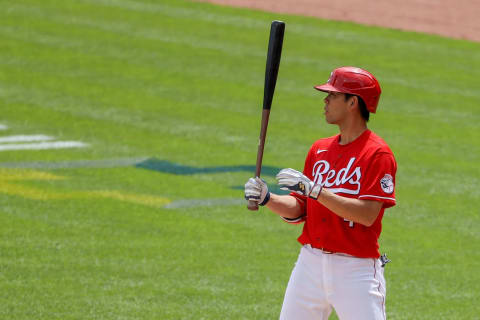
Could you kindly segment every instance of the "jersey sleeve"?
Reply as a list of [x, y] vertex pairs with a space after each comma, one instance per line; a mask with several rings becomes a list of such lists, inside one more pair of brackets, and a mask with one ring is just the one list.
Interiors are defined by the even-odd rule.
[[365, 174], [364, 179], [361, 184], [361, 190], [358, 199], [365, 200], [371, 200], [383, 202], [383, 207], [388, 208], [393, 206], [396, 204], [395, 193], [395, 178], [397, 166], [393, 154], [385, 152], [375, 155]]
[[286, 222], [292, 224], [298, 224], [304, 222], [306, 219], [306, 197], [304, 196], [299, 195], [293, 192], [289, 195], [294, 197], [299, 205], [301, 206], [301, 210], [302, 214], [298, 217], [296, 218], [292, 218], [280, 217]]

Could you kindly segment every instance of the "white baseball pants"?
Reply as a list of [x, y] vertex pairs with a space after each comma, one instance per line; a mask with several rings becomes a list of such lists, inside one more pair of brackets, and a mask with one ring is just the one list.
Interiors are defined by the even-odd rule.
[[327, 320], [333, 308], [334, 308], [340, 320], [386, 320], [385, 305], [386, 286], [380, 259], [358, 258], [346, 255], [328, 254], [318, 249], [313, 248], [309, 245], [305, 245], [301, 250], [287, 287], [279, 320]]

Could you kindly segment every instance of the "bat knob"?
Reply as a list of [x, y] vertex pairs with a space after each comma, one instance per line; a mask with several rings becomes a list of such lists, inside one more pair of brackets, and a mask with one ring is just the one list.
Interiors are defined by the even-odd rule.
[[248, 210], [255, 211], [259, 210], [258, 209], [258, 202], [250, 200], [249, 199], [247, 206]]

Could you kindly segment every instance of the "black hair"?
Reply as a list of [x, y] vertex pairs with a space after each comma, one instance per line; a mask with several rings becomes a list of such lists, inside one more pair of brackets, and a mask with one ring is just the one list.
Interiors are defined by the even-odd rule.
[[360, 96], [347, 93], [345, 93], [345, 101], [346, 101], [351, 98], [351, 97], [356, 96], [358, 100], [358, 104], [361, 115], [367, 123], [369, 120], [370, 112], [367, 110], [366, 105], [364, 101]]

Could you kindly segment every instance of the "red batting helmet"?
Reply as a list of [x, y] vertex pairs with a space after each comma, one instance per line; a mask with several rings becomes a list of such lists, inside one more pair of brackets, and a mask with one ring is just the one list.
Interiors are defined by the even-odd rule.
[[373, 75], [367, 71], [363, 69], [355, 67], [341, 67], [334, 70], [331, 74], [326, 84], [315, 86], [315, 89], [326, 92], [338, 92], [356, 95], [362, 98], [366, 105], [367, 110], [372, 113], [375, 113], [380, 98], [381, 90], [379, 83]]

